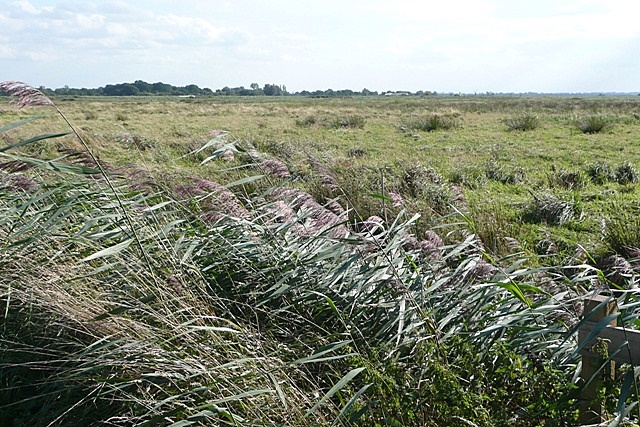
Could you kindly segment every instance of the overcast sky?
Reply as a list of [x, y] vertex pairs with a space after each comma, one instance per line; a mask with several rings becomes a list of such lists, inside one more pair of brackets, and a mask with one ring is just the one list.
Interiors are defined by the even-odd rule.
[[95, 87], [138, 80], [184, 85], [192, 83], [212, 89], [270, 83], [286, 85], [289, 91], [325, 89], [428, 90], [443, 92], [561, 92], [640, 91], [640, 1], [636, 0], [301, 0], [95, 0], [0, 0], [0, 80], [21, 80], [33, 86], [60, 87]]

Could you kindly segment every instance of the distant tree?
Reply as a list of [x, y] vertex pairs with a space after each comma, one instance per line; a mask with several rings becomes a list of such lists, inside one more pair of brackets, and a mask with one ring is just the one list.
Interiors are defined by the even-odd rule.
[[139, 90], [135, 85], [129, 83], [125, 83], [121, 85], [121, 95], [124, 96], [131, 96], [138, 95], [140, 91]]
[[281, 87], [277, 85], [273, 84], [265, 84], [263, 90], [264, 95], [269, 96], [281, 96], [283, 95], [283, 91]]
[[201, 90], [198, 86], [194, 84], [192, 84], [185, 86], [184, 89], [185, 94], [190, 95], [196, 95], [200, 94]]
[[142, 94], [150, 94], [153, 90], [153, 89], [152, 85], [148, 83], [141, 80], [138, 80], [133, 83], [134, 86], [138, 88], [139, 92]]
[[156, 94], [172, 94], [173, 92], [174, 87], [172, 85], [163, 83], [162, 82], [152, 83], [152, 92]]

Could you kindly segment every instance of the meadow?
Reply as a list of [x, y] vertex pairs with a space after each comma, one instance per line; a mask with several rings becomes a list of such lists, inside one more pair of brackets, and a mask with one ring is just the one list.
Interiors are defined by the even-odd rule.
[[[3, 425], [301, 425], [435, 426], [440, 425], [577, 425], [580, 390], [589, 379], [582, 379], [576, 340], [584, 297], [598, 292], [613, 295], [621, 309], [619, 323], [633, 327], [640, 316], [636, 286], [640, 245], [639, 180], [640, 97], [429, 96], [338, 98], [276, 97], [69, 97], [53, 98], [54, 106], [17, 108], [7, 99], [0, 101], [2, 173], [0, 229], [3, 239], [1, 296], [3, 313], [0, 414]], [[621, 365], [617, 381], [602, 381], [599, 396], [611, 425], [631, 425], [638, 420], [637, 371]]]

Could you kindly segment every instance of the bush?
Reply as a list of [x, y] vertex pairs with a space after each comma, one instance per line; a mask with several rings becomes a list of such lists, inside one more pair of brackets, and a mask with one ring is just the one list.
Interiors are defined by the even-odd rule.
[[504, 123], [510, 131], [529, 131], [534, 130], [538, 128], [540, 124], [539, 118], [535, 115], [528, 113], [523, 114], [504, 119], [503, 121]]
[[487, 182], [487, 177], [484, 170], [482, 168], [471, 166], [462, 166], [452, 171], [449, 177], [449, 181], [454, 184], [458, 184], [471, 189], [477, 188]]
[[612, 126], [611, 120], [604, 116], [600, 115], [593, 115], [577, 120], [576, 125], [583, 133], [588, 134], [595, 134], [603, 132], [610, 129]]
[[307, 128], [312, 126], [316, 124], [317, 120], [315, 116], [307, 116], [301, 119], [296, 119], [295, 123], [296, 123], [297, 126]]
[[347, 115], [345, 116], [337, 117], [327, 122], [326, 127], [334, 129], [345, 128], [359, 129], [363, 129], [365, 125], [365, 120], [362, 116], [354, 115]]
[[454, 116], [434, 113], [426, 117], [418, 117], [407, 121], [403, 121], [399, 126], [403, 130], [423, 131], [430, 132], [440, 130], [449, 130], [458, 127], [458, 121]]

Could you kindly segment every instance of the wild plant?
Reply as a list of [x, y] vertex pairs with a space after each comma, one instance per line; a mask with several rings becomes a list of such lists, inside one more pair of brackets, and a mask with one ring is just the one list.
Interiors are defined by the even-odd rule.
[[435, 113], [422, 117], [415, 117], [403, 120], [398, 127], [402, 130], [421, 131], [429, 132], [441, 130], [450, 130], [459, 126], [459, 121], [454, 115], [450, 115]]
[[593, 182], [597, 184], [604, 184], [608, 182], [616, 181], [616, 174], [615, 170], [608, 162], [604, 161], [597, 161], [587, 167], [587, 173]]
[[549, 187], [556, 187], [568, 190], [573, 190], [582, 189], [586, 187], [588, 183], [588, 177], [580, 170], [570, 170], [560, 169], [556, 170], [555, 167], [548, 176]]
[[537, 129], [540, 125], [540, 121], [537, 115], [530, 113], [524, 113], [522, 114], [503, 119], [503, 122], [506, 126], [508, 130], [513, 131], [531, 131]]
[[620, 184], [631, 184], [636, 183], [640, 181], [640, 175], [637, 170], [632, 163], [628, 162], [624, 162], [617, 166], [615, 170], [615, 180]]
[[613, 125], [612, 120], [602, 115], [591, 115], [586, 117], [577, 119], [575, 124], [582, 133], [589, 134], [595, 134], [603, 132], [609, 130]]
[[613, 218], [605, 220], [603, 239], [610, 253], [618, 254], [630, 259], [637, 259], [640, 255], [640, 221], [637, 210], [635, 211], [620, 207], [616, 210], [622, 214]]
[[485, 164], [484, 173], [487, 179], [492, 180], [506, 184], [518, 184], [523, 182], [526, 178], [526, 171], [520, 167], [509, 169], [505, 168], [497, 159], [491, 159]]
[[[52, 135], [31, 141], [23, 140], [0, 149], [4, 158], [36, 166], [20, 173], [36, 184], [0, 188], [0, 231], [4, 242], [0, 260], [0, 300], [5, 319], [0, 334], [1, 357], [0, 420], [7, 425], [233, 425], [416, 425], [575, 425], [579, 352], [575, 342], [580, 321], [577, 306], [601, 272], [587, 265], [528, 268], [524, 256], [493, 257], [473, 232], [456, 229], [467, 221], [453, 214], [429, 225], [429, 232], [414, 234], [419, 216], [402, 211], [386, 220], [381, 217], [353, 227], [335, 200], [321, 201], [294, 187], [277, 187], [244, 195], [242, 216], [216, 205], [217, 221], [207, 222], [191, 209], [214, 201], [240, 202], [234, 186], [200, 178], [187, 180], [187, 188], [134, 191], [128, 177], [80, 165], [26, 157], [18, 152], [22, 146], [54, 139]], [[623, 297], [621, 320], [630, 325], [639, 318], [637, 295], [630, 292]], [[623, 411], [627, 395], [637, 402], [628, 384], [620, 392]], [[14, 123], [0, 128], [0, 134], [22, 125]]]
[[357, 115], [346, 115], [344, 116], [336, 117], [332, 119], [325, 122], [325, 126], [332, 129], [348, 128], [353, 129], [363, 129], [366, 123], [366, 119], [364, 117]]
[[551, 225], [561, 225], [571, 220], [578, 219], [582, 216], [582, 204], [578, 197], [574, 196], [568, 200], [560, 198], [552, 194], [544, 193], [538, 194], [532, 193], [532, 201], [528, 204], [523, 215], [524, 219], [531, 222], [539, 223], [543, 223]]

